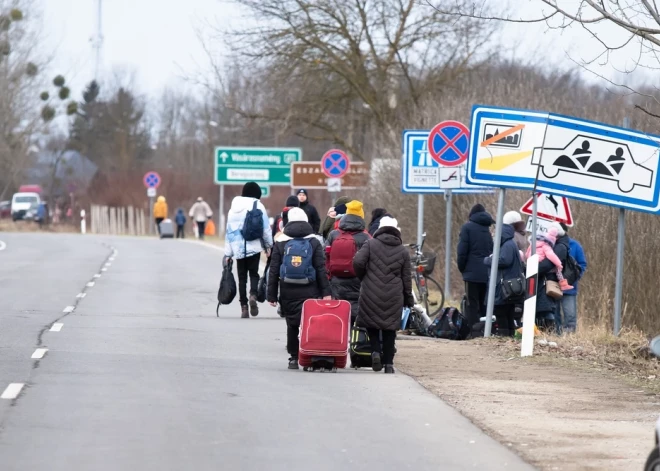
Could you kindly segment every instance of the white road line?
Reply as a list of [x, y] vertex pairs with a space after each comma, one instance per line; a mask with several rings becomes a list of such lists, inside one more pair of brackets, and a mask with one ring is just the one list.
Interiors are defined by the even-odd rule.
[[70, 313], [74, 311], [75, 309], [75, 307], [73, 306], [68, 306], [64, 308], [63, 313]]
[[95, 284], [95, 282], [91, 281], [93, 282], [88, 282], [86, 286], [89, 287], [93, 287]]
[[96, 274], [92, 277], [97, 279], [101, 277], [101, 274]]
[[107, 272], [108, 269], [106, 268], [102, 268], [101, 272], [102, 271], [103, 272]]
[[80, 298], [84, 298], [86, 295], [86, 293], [80, 293], [75, 297]]
[[48, 350], [47, 348], [37, 348], [34, 352], [31, 357], [33, 359], [42, 359]]
[[2, 241], [0, 241], [0, 251], [5, 250], [6, 248], [6, 243], [5, 243]]
[[106, 268], [111, 266], [113, 264], [109, 262], [105, 264], [104, 267], [106, 267]]
[[24, 383], [10, 383], [4, 391], [0, 397], [2, 399], [15, 399], [19, 395], [21, 391], [24, 386]]
[[51, 328], [50, 331], [53, 332], [60, 332], [63, 326], [63, 323], [54, 323]]

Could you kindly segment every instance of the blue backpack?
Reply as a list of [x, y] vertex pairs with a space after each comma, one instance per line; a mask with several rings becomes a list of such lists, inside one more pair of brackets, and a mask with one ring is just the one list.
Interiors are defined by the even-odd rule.
[[307, 285], [316, 281], [316, 271], [313, 265], [313, 247], [309, 239], [292, 239], [285, 244], [282, 263], [280, 267], [280, 277], [282, 281], [286, 283]]
[[242, 229], [240, 231], [243, 238], [246, 242], [256, 240], [262, 239], [264, 230], [263, 223], [263, 213], [257, 206], [259, 201], [255, 201], [252, 209], [247, 212]]

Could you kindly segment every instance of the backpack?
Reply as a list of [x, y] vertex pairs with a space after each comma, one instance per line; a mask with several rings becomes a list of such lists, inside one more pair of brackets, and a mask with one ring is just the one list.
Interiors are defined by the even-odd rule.
[[237, 288], [235, 279], [232, 271], [233, 265], [233, 259], [225, 257], [223, 270], [217, 298], [218, 300], [218, 304], [216, 308], [216, 314], [219, 318], [219, 308], [221, 304], [226, 305], [231, 303], [236, 296]]
[[471, 334], [471, 327], [464, 316], [458, 309], [451, 307], [445, 307], [442, 311], [434, 320], [427, 329], [427, 334], [432, 337], [454, 340], [464, 340]]
[[316, 281], [316, 271], [313, 265], [313, 247], [310, 239], [297, 238], [288, 241], [285, 246], [282, 262], [280, 269], [280, 277], [283, 282], [293, 284], [301, 284], [305, 285], [310, 284]]
[[259, 200], [255, 200], [252, 209], [248, 211], [245, 217], [242, 229], [240, 231], [243, 238], [246, 243], [255, 240], [261, 240], [263, 236], [263, 213], [257, 206]]
[[352, 278], [356, 276], [353, 266], [353, 259], [357, 252], [357, 244], [352, 234], [339, 229], [340, 235], [331, 243], [329, 263], [329, 272], [331, 276], [342, 278]]
[[582, 274], [582, 268], [577, 262], [575, 258], [569, 254], [564, 267], [562, 273], [564, 277], [570, 285], [572, 285], [577, 282], [580, 278]]

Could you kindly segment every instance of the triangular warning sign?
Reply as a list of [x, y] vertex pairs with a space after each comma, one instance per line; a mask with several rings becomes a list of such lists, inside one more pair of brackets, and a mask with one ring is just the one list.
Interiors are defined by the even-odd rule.
[[[568, 200], [567, 198], [539, 192], [537, 195], [537, 217], [544, 220], [562, 222], [568, 226], [573, 226], [573, 219]], [[533, 198], [530, 198], [521, 209], [521, 213], [532, 216], [533, 212]]]

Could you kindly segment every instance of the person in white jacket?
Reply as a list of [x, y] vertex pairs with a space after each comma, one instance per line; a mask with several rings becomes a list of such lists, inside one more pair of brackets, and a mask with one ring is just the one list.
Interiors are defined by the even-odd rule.
[[198, 197], [196, 202], [191, 208], [189, 213], [189, 217], [197, 224], [198, 232], [198, 236], [200, 240], [204, 240], [204, 234], [207, 221], [211, 218], [213, 214], [211, 209], [209, 205], [201, 198], [203, 197]]
[[[259, 278], [258, 272], [261, 254], [264, 250], [268, 256], [273, 243], [272, 234], [266, 209], [260, 201], [261, 195], [261, 188], [256, 182], [248, 182], [243, 187], [241, 196], [235, 197], [228, 212], [225, 243], [225, 256], [237, 260], [239, 298], [241, 306], [241, 318], [249, 318], [249, 314], [255, 317], [259, 313], [257, 301], [257, 289]], [[254, 210], [261, 211], [262, 229], [260, 238], [246, 241], [242, 234], [247, 214]], [[250, 295], [248, 300], [247, 291], [248, 274], [250, 281]]]

